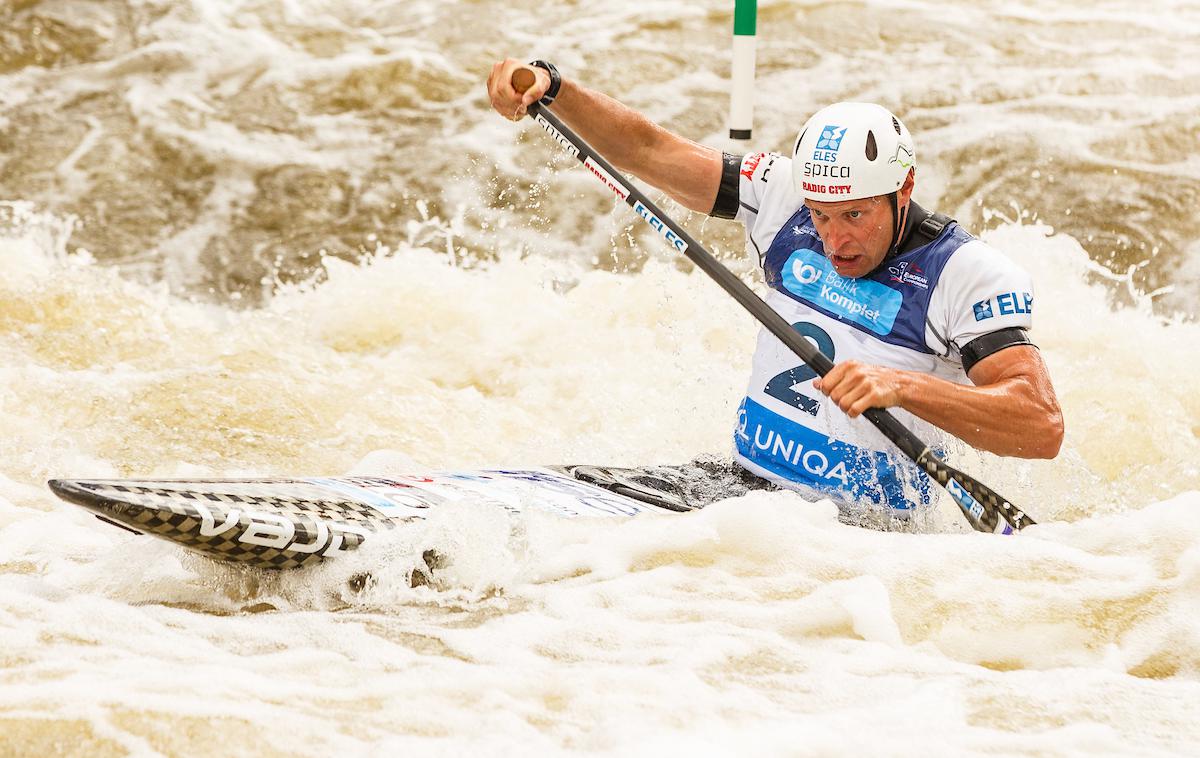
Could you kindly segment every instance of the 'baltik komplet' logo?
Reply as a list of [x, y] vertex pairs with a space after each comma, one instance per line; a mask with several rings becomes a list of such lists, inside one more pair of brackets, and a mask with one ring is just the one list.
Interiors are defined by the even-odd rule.
[[813, 153], [814, 160], [829, 162], [834, 162], [842, 140], [848, 128], [835, 125], [827, 125], [823, 128]]

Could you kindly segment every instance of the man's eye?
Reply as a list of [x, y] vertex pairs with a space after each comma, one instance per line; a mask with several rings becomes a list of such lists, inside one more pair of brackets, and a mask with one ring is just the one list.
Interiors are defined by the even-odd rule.
[[857, 219], [861, 217], [862, 211], [855, 210], [848, 212], [848, 216], [853, 219]]

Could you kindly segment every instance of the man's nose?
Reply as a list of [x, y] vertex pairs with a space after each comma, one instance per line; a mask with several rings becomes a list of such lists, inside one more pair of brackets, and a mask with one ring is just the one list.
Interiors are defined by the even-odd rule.
[[837, 254], [842, 246], [847, 240], [847, 236], [844, 227], [835, 221], [831, 220], [824, 225], [822, 232], [822, 241], [827, 253], [832, 254]]

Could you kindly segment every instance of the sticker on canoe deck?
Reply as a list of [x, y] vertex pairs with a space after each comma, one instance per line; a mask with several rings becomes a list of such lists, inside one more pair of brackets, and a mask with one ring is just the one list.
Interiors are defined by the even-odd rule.
[[477, 502], [500, 506], [515, 513], [529, 507], [570, 517], [586, 515], [627, 516], [662, 510], [555, 473], [533, 469], [502, 469], [470, 472], [437, 472], [386, 477], [357, 477], [311, 478], [306, 481], [354, 498], [396, 518], [424, 516], [428, 508], [450, 502]]

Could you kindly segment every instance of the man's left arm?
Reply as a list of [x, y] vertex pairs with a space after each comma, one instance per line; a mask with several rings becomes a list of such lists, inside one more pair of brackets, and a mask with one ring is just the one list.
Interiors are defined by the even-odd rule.
[[995, 352], [980, 360], [971, 368], [968, 377], [975, 385], [962, 385], [927, 374], [882, 367], [851, 361], [836, 365], [832, 371], [814, 384], [853, 418], [871, 407], [900, 407], [956, 436], [974, 447], [1000, 455], [1027, 458], [1054, 458], [1060, 449], [1064, 430], [1062, 413], [1046, 367], [1037, 348], [1028, 344], [1018, 344]]

